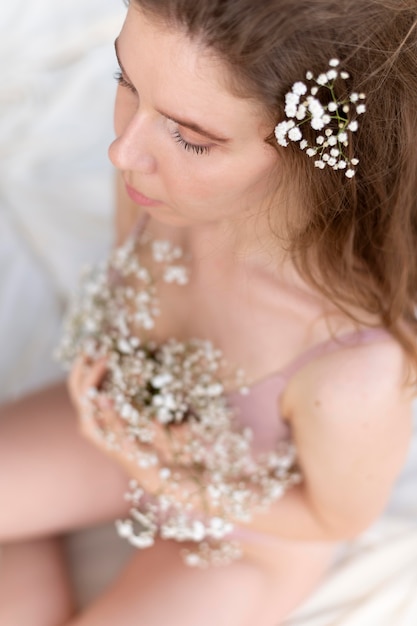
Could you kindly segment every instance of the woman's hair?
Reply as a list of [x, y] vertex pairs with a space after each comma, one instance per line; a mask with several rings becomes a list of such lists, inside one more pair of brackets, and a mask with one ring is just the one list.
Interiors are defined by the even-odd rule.
[[[217, 0], [135, 0], [136, 4], [151, 16], [182, 30], [221, 58], [230, 70], [231, 87], [238, 95], [255, 99], [264, 104], [271, 121], [271, 136], [265, 139], [279, 151], [286, 150], [282, 161], [288, 165], [292, 183], [303, 198], [303, 217], [292, 224], [289, 214], [290, 251], [299, 270], [306, 279], [346, 312], [355, 306], [375, 316], [401, 343], [417, 368], [416, 321], [417, 280], [417, 0]], [[356, 176], [351, 180], [328, 166], [323, 170], [315, 168], [313, 161], [293, 142], [286, 148], [278, 147], [272, 132], [276, 123], [284, 119], [285, 95], [296, 81], [303, 80], [308, 69], [316, 76], [326, 70], [331, 58], [340, 59], [340, 67], [352, 77], [337, 88], [343, 100], [343, 90], [366, 93], [367, 112], [361, 116], [359, 131], [353, 135], [349, 148], [359, 160]], [[315, 143], [314, 131], [305, 125], [302, 133], [311, 145]]]

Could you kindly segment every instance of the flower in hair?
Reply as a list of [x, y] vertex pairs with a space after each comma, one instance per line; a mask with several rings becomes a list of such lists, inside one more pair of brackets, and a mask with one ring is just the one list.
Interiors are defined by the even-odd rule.
[[[277, 124], [275, 128], [275, 136], [279, 145], [285, 147], [291, 142], [298, 142], [301, 150], [305, 151], [308, 157], [315, 158], [314, 165], [321, 170], [328, 166], [335, 170], [342, 170], [347, 178], [352, 178], [355, 174], [359, 160], [354, 157], [349, 158], [346, 154], [352, 136], [359, 128], [357, 117], [366, 112], [365, 94], [354, 92], [342, 100], [337, 99], [334, 88], [336, 79], [348, 80], [350, 76], [347, 72], [338, 70], [339, 59], [330, 59], [328, 71], [315, 78], [311, 71], [306, 72], [306, 82], [298, 81], [293, 84], [291, 91], [285, 95], [285, 113], [287, 119]], [[317, 133], [315, 143], [311, 144], [303, 135], [302, 126], [308, 123]], [[326, 89], [327, 95], [321, 99], [317, 96]], [[327, 103], [322, 102], [329, 99]]]

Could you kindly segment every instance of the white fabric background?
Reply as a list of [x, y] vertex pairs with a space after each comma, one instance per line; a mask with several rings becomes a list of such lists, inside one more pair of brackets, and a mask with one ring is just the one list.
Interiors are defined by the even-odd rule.
[[[125, 10], [121, 0], [16, 0], [0, 4], [0, 235], [0, 401], [63, 375], [50, 357], [57, 340], [62, 312], [83, 262], [105, 255], [111, 241], [112, 173], [106, 154], [112, 135], [112, 110], [115, 85], [112, 76], [116, 68], [112, 43], [120, 27]], [[381, 524], [350, 547], [350, 558], [306, 608], [315, 618], [302, 617], [290, 624], [308, 626], [414, 626], [417, 622], [417, 506], [416, 489], [417, 467], [417, 433], [407, 463], [395, 490], [388, 511]], [[77, 534], [69, 539], [69, 551], [81, 603], [85, 603], [111, 578], [127, 557], [130, 549], [116, 538], [113, 528], [104, 528]], [[328, 611], [331, 606], [348, 605], [349, 611]]]
[[51, 348], [55, 342], [62, 309], [70, 291], [74, 288], [80, 265], [85, 261], [103, 254], [110, 241], [110, 214], [112, 206], [112, 176], [106, 153], [112, 134], [112, 112], [115, 83], [112, 76], [116, 68], [112, 44], [121, 24], [125, 9], [121, 0], [16, 0], [1, 3], [0, 12], [0, 212], [0, 346], [0, 396], [4, 398], [45, 381], [56, 374], [56, 367], [50, 361]]
[[[111, 242], [111, 218], [113, 207], [113, 172], [107, 157], [107, 148], [112, 138], [113, 103], [116, 85], [113, 75], [117, 67], [112, 44], [120, 29], [126, 9], [121, 0], [14, 0], [0, 3], [0, 176], [0, 403], [64, 375], [51, 356], [59, 336], [61, 317], [82, 265], [106, 254]], [[131, 549], [118, 539], [113, 527], [104, 527], [97, 530], [74, 534], [68, 539], [69, 554], [81, 603], [85, 603], [107, 583], [125, 560]]]

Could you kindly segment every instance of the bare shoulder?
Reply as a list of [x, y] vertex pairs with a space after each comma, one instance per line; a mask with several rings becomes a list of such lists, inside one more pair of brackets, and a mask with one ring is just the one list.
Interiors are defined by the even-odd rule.
[[416, 389], [407, 383], [408, 363], [404, 351], [397, 341], [387, 335], [388, 337], [350, 347], [343, 347], [331, 353], [324, 355], [310, 363], [291, 380], [284, 398], [288, 415], [296, 413], [298, 409], [304, 412], [307, 408], [310, 413], [325, 418], [326, 414], [332, 414], [355, 410], [355, 414], [369, 413], [369, 409], [387, 407], [387, 402], [409, 404]]
[[352, 536], [368, 526], [383, 510], [395, 481], [404, 463], [412, 432], [412, 416], [411, 405], [414, 389], [406, 384], [407, 360], [403, 350], [394, 339], [388, 338], [353, 347], [344, 348], [311, 362], [292, 379], [285, 394], [282, 410], [292, 427], [302, 471], [305, 477], [310, 500], [325, 524], [337, 536]]

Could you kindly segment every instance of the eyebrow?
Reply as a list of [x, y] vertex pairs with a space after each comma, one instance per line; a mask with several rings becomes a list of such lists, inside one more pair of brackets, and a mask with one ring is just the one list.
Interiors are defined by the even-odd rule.
[[[230, 141], [230, 139], [216, 134], [204, 128], [192, 120], [180, 119], [160, 109], [156, 109], [156, 111], [171, 121], [181, 126], [191, 130], [216, 142], [224, 144]], [[118, 48], [118, 39], [116, 39], [114, 43], [115, 52], [118, 63], [122, 72], [128, 81], [132, 83], [120, 59]]]

